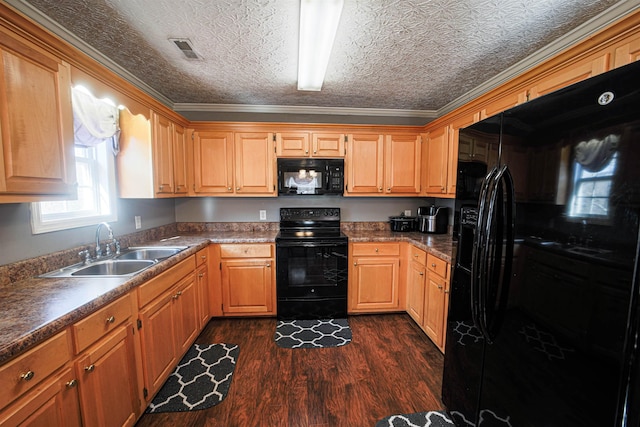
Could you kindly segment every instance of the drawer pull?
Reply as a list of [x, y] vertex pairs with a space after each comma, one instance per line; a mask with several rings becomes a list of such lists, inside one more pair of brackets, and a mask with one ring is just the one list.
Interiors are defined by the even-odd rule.
[[201, 255], [201, 259], [206, 260], [206, 255]]
[[379, 249], [377, 248], [375, 248], [375, 252], [379, 252]]
[[95, 366], [96, 365], [92, 364], [88, 366], [86, 366], [85, 365], [84, 370], [89, 373], [93, 372], [95, 370]]
[[29, 381], [33, 379], [35, 375], [36, 374], [32, 371], [30, 370], [20, 375], [20, 379], [25, 381]]
[[420, 274], [419, 272], [420, 276], [424, 276], [424, 272], [420, 272]]
[[438, 289], [441, 289], [439, 290], [443, 289], [443, 286], [442, 285], [438, 285]]
[[433, 263], [430, 265], [434, 268], [437, 266], [435, 265], [437, 264]]
[[417, 258], [420, 256], [418, 254], [414, 254], [414, 257]]
[[75, 379], [71, 380], [65, 384], [68, 389], [75, 388], [77, 385], [77, 381], [78, 380]]
[[204, 274], [203, 273], [199, 273], [198, 277], [200, 278], [204, 277]]
[[109, 324], [113, 324], [115, 322], [115, 318], [114, 316], [110, 316], [106, 319], [106, 323]]

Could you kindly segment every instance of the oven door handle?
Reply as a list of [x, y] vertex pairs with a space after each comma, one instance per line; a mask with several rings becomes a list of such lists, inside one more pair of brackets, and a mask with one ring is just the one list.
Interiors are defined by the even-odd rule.
[[343, 247], [347, 248], [348, 244], [347, 242], [311, 242], [289, 241], [280, 241], [276, 243], [276, 249], [279, 247], [285, 248], [286, 247]]

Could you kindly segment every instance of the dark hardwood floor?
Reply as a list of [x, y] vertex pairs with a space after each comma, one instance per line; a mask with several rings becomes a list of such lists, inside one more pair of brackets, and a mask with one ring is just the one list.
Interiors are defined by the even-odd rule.
[[216, 406], [200, 411], [173, 413], [145, 414], [138, 422], [137, 427], [156, 426], [269, 427], [373, 427], [377, 421], [389, 415], [443, 409], [440, 397], [443, 356], [439, 351], [406, 314], [350, 316], [348, 320], [353, 333], [352, 343], [341, 347], [321, 349], [282, 349], [274, 343], [276, 319], [213, 319], [199, 337], [196, 343], [205, 344], [226, 342], [240, 345], [240, 352], [230, 390], [225, 400]]

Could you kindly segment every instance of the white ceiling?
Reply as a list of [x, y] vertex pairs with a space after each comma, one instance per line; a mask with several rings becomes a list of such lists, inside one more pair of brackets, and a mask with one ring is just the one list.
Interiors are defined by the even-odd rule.
[[[579, 30], [591, 32], [639, 4], [634, 0], [346, 0], [322, 92], [302, 92], [296, 90], [299, 0], [6, 0], [87, 52], [189, 118], [229, 119], [229, 111], [269, 112], [355, 114], [374, 116], [403, 116], [424, 123], [504, 76], [504, 70], [509, 70], [550, 44]], [[186, 60], [168, 38], [190, 38], [195, 49], [204, 59], [200, 61]]]

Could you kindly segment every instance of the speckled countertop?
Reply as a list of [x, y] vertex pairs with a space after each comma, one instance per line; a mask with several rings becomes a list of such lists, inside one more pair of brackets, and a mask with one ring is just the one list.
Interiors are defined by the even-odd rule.
[[[187, 230], [176, 229], [164, 230], [163, 233], [171, 232], [171, 239], [154, 238], [146, 241], [127, 242], [127, 246], [140, 245], [189, 246], [186, 250], [164, 260], [132, 277], [124, 278], [47, 278], [31, 277], [5, 284], [0, 284], [0, 311], [2, 315], [0, 322], [0, 364], [47, 338], [128, 292], [134, 288], [193, 254], [210, 243], [263, 243], [274, 242], [278, 231], [273, 229], [229, 230], [211, 230], [204, 227], [195, 229], [192, 227]], [[401, 233], [381, 230], [344, 230], [351, 242], [382, 241], [404, 241], [409, 242], [450, 262], [452, 245], [450, 235], [427, 235], [419, 233]], [[34, 270], [36, 275], [48, 270]]]

